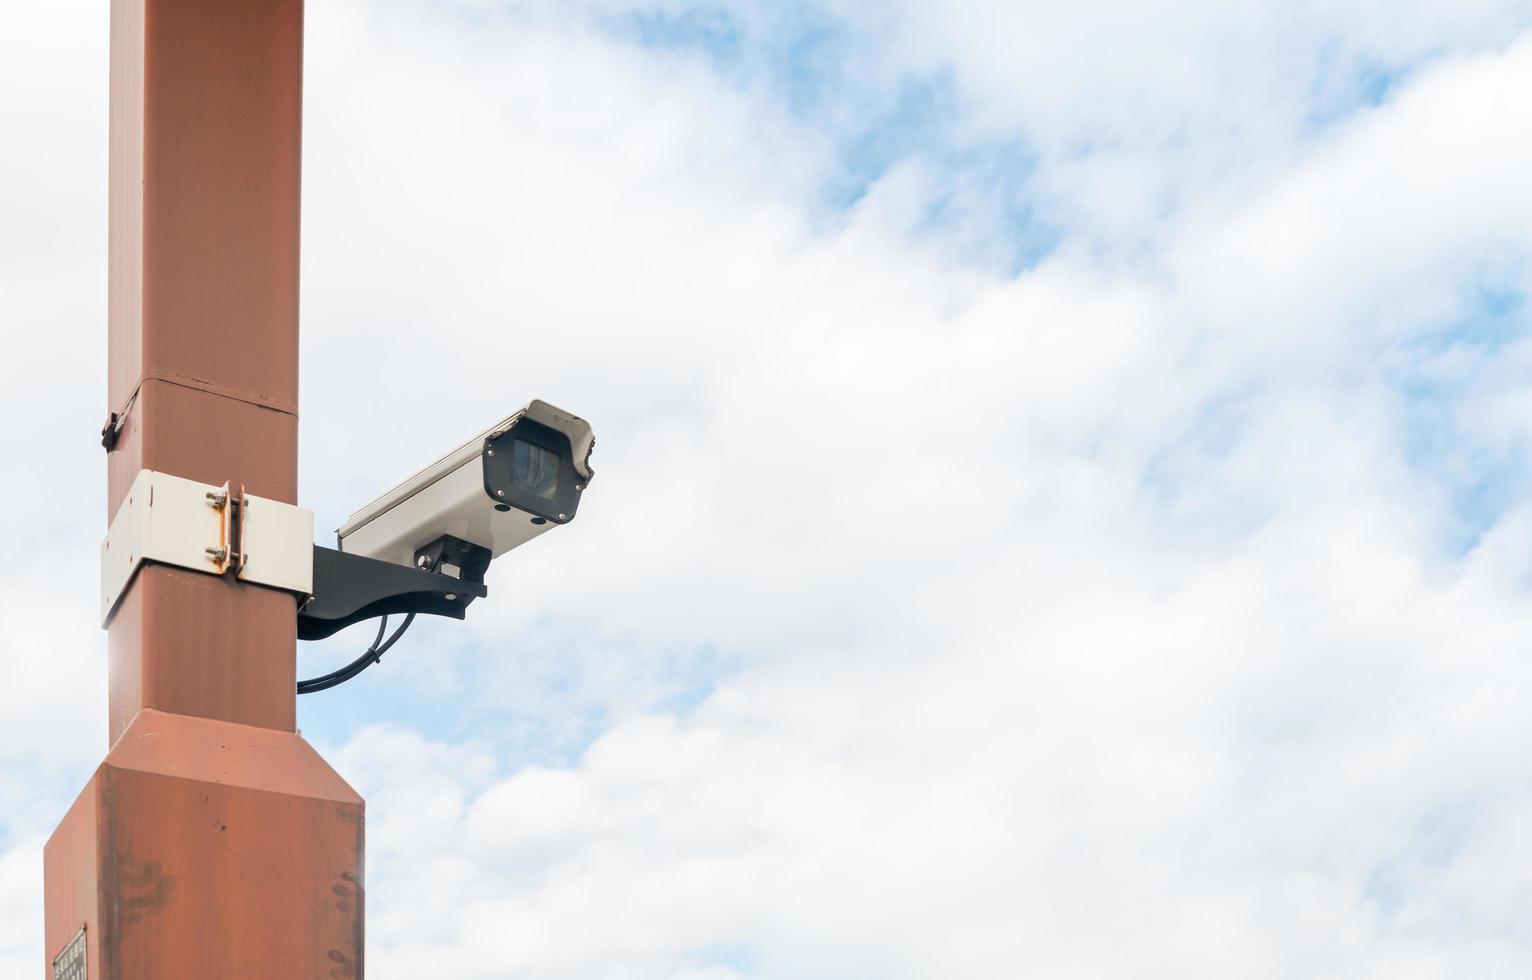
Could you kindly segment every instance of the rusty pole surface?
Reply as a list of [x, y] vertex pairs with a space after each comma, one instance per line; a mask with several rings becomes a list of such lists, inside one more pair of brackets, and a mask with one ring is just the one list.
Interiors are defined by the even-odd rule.
[[[46, 846], [46, 976], [53, 977], [53, 960], [84, 929], [90, 980], [193, 977], [360, 978], [363, 967], [363, 802], [295, 732], [296, 599], [288, 593], [152, 564], [141, 568], [109, 625], [109, 753]], [[126, 420], [108, 459], [108, 521], [139, 469], [150, 469], [296, 503], [299, 237], [303, 0], [112, 0], [108, 404]]]

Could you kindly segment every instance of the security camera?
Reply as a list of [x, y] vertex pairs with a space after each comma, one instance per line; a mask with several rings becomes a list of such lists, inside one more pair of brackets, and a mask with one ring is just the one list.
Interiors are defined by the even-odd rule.
[[595, 439], [587, 421], [536, 399], [355, 512], [337, 532], [338, 548], [313, 548], [313, 594], [299, 611], [299, 638], [320, 640], [357, 621], [399, 613], [437, 615], [463, 619], [468, 603], [487, 594], [483, 581], [489, 562], [552, 528], [572, 521], [593, 473], [589, 461]]
[[[556, 526], [571, 522], [593, 474], [589, 462], [595, 440], [589, 423], [544, 402], [533, 401], [353, 514], [338, 532], [338, 549], [313, 544], [313, 512], [294, 504], [253, 495], [228, 483], [218, 486], [148, 469], [140, 470], [113, 519], [102, 547], [101, 614], [105, 626], [139, 568], [147, 562], [218, 575], [295, 594], [298, 639], [322, 640], [356, 623], [379, 618], [377, 638], [362, 655], [334, 672], [297, 682], [297, 694], [313, 693], [344, 683], [379, 661], [419, 614], [464, 619], [470, 603], [488, 595], [483, 576], [492, 560]], [[403, 623], [384, 639], [389, 616], [404, 615]]]
[[529, 405], [483, 432], [354, 513], [337, 532], [340, 551], [395, 563], [430, 568], [437, 559], [425, 551], [446, 536], [487, 551], [490, 560], [575, 517], [581, 495], [593, 474], [588, 461], [594, 444], [591, 426], [582, 419], [536, 399]]

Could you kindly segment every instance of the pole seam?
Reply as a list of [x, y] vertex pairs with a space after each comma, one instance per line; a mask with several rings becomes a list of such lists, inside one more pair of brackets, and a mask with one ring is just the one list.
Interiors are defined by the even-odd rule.
[[265, 395], [244, 393], [238, 390], [193, 377], [172, 372], [144, 371], [120, 414], [124, 417], [144, 384], [151, 381], [157, 381], [207, 393], [297, 417], [297, 407], [295, 403]]

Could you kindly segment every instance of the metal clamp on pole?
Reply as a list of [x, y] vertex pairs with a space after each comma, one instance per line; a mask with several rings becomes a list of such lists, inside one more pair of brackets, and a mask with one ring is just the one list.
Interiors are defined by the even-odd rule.
[[238, 580], [296, 593], [306, 599], [313, 591], [313, 513], [307, 509], [250, 494], [231, 495], [229, 484], [214, 486], [151, 470], [140, 470], [119, 507], [101, 549], [101, 624], [106, 626], [141, 565], [148, 561], [215, 575], [233, 572]]

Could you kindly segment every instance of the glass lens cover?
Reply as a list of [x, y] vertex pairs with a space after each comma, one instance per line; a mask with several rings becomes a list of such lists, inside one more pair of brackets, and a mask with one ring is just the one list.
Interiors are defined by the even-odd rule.
[[558, 486], [558, 472], [560, 457], [558, 453], [518, 438], [513, 440], [512, 453], [512, 481], [516, 486], [550, 500], [556, 497]]

